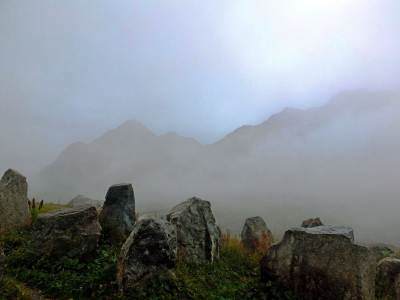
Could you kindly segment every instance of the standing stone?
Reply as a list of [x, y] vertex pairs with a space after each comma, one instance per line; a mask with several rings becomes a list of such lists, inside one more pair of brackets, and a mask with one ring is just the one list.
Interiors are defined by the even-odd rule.
[[176, 226], [177, 230], [178, 248], [178, 257], [188, 262], [195, 263], [213, 262], [215, 259], [219, 258], [221, 233], [217, 225], [212, 211], [210, 202], [194, 197], [174, 207], [167, 216], [167, 219]]
[[16, 227], [19, 227], [28, 224], [30, 219], [29, 208], [27, 203], [28, 199], [27, 195], [28, 189], [28, 185], [25, 177], [16, 171], [9, 169], [5, 173], [0, 181], [0, 232], [6, 230]]
[[304, 220], [302, 223], [301, 227], [306, 228], [311, 228], [315, 227], [322, 226], [324, 225], [320, 219], [321, 218], [309, 218], [311, 219]]
[[287, 288], [292, 290], [300, 299], [317, 299], [334, 300], [339, 299], [348, 300], [352, 299], [367, 300], [375, 299], [375, 258], [367, 248], [353, 244], [353, 229], [346, 227], [321, 226], [312, 228], [292, 228], [286, 232], [283, 239], [279, 244], [272, 246], [268, 255], [264, 257], [261, 263], [263, 281], [276, 280]]
[[118, 184], [110, 187], [106, 195], [106, 199], [100, 214], [100, 221], [103, 231], [104, 236], [114, 244], [120, 245], [123, 244], [131, 232], [135, 223], [135, 201], [133, 188], [131, 184]]
[[146, 289], [146, 285], [150, 283], [154, 280], [168, 280], [172, 276], [177, 260], [177, 248], [176, 231], [175, 226], [160, 218], [154, 218], [150, 217], [148, 218], [140, 219], [135, 225], [129, 237], [123, 245], [121, 251], [118, 261], [117, 281], [125, 297], [136, 296], [139, 291]]
[[271, 246], [273, 242], [273, 237], [271, 232], [268, 228], [264, 220], [260, 217], [254, 217], [246, 219], [246, 220], [241, 233], [241, 239], [243, 244], [245, 248], [252, 252], [258, 252], [266, 254], [268, 250]]
[[378, 299], [385, 299], [389, 300], [393, 299], [394, 300], [400, 299], [400, 259], [392, 258], [385, 258], [379, 262], [377, 267], [376, 288], [377, 289], [376, 294]]
[[59, 258], [65, 256], [73, 258], [84, 258], [96, 250], [101, 234], [101, 227], [98, 221], [98, 213], [96, 208], [92, 206], [80, 206], [80, 207], [65, 209], [40, 215], [39, 216], [33, 227], [33, 239], [35, 243], [38, 254]]

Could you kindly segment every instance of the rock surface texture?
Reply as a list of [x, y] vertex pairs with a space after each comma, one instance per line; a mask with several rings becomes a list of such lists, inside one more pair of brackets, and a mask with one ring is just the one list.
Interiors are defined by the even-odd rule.
[[320, 219], [321, 218], [309, 218], [311, 219], [304, 220], [302, 223], [301, 227], [306, 228], [311, 228], [315, 227], [322, 226], [324, 225]]
[[308, 229], [302, 228], [292, 228], [286, 232], [283, 239], [279, 244], [272, 246], [268, 255], [264, 257], [261, 263], [261, 268], [263, 280], [276, 280], [291, 290], [301, 299], [321, 299], [332, 300], [337, 299], [348, 300], [375, 299], [375, 269], [376, 265], [374, 257], [367, 248], [353, 244], [353, 229], [346, 227], [320, 226]]
[[95, 207], [91, 206], [82, 206], [74, 208], [66, 209], [41, 215], [38, 218], [33, 227], [33, 237], [38, 253], [48, 256], [60, 257], [64, 256], [78, 258], [83, 258], [95, 251], [97, 247], [101, 234], [101, 227], [98, 221], [98, 213]]
[[27, 203], [28, 199], [27, 195], [28, 189], [28, 185], [25, 177], [16, 171], [9, 169], [3, 176], [0, 181], [0, 232], [6, 230], [28, 224], [30, 219], [29, 209]]
[[93, 206], [97, 208], [101, 208], [103, 204], [101, 201], [92, 199], [82, 195], [78, 195], [70, 201], [68, 203], [69, 206], [73, 207], [87, 205]]
[[376, 284], [377, 292], [377, 298], [380, 299], [391, 300], [395, 300], [400, 299], [400, 259], [392, 258], [385, 258], [378, 263], [377, 270]]
[[159, 218], [150, 218], [140, 219], [135, 225], [129, 237], [122, 247], [118, 263], [118, 269], [117, 278], [120, 288], [123, 292], [124, 296], [128, 297], [131, 295], [135, 296], [136, 291], [144, 289], [149, 282], [160, 279], [166, 279], [170, 277], [176, 265], [177, 259], [177, 246], [176, 231], [175, 227], [167, 221]]
[[260, 217], [254, 217], [246, 219], [246, 220], [241, 233], [241, 239], [243, 244], [245, 248], [252, 252], [259, 251], [262, 253], [266, 253], [272, 245], [273, 241], [273, 237], [271, 232], [268, 228], [264, 220]]
[[194, 197], [174, 207], [167, 216], [168, 221], [175, 225], [177, 229], [178, 253], [178, 258], [193, 263], [211, 262], [218, 258], [219, 258], [221, 233], [219, 228], [216, 223], [214, 216], [212, 212], [210, 202]]
[[1, 246], [0, 247], [0, 281], [4, 275], [5, 267], [5, 258], [6, 260], [4, 252]]
[[106, 195], [106, 199], [100, 214], [100, 222], [103, 229], [103, 233], [105, 237], [115, 244], [122, 245], [128, 237], [132, 230], [135, 223], [135, 201], [133, 188], [131, 184], [118, 184], [110, 187]]

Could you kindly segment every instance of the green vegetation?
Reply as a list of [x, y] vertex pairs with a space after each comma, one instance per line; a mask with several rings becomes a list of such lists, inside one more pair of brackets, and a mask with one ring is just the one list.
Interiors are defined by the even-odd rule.
[[[31, 299], [29, 288], [39, 290], [46, 296], [61, 299], [122, 299], [119, 295], [115, 277], [118, 250], [102, 243], [92, 258], [85, 261], [66, 258], [58, 260], [37, 256], [32, 249], [32, 243], [29, 230], [20, 230], [1, 236], [0, 241], [6, 255], [6, 276], [0, 283], [0, 299]], [[288, 294], [270, 284], [260, 284], [258, 267], [259, 255], [248, 255], [236, 238], [225, 238], [220, 260], [212, 264], [194, 265], [179, 263], [173, 279], [164, 281], [150, 282], [146, 289], [138, 292], [135, 296], [139, 299], [208, 299], [212, 300], [237, 299], [295, 299]]]
[[61, 204], [51, 203], [44, 203], [43, 207], [42, 208], [39, 213], [42, 214], [66, 208], [70, 207], [69, 206]]
[[34, 199], [33, 197], [32, 201], [28, 200], [29, 211], [30, 211], [32, 223], [33, 224], [36, 220], [39, 214], [39, 213], [43, 207], [44, 202], [45, 201], [41, 200], [38, 206], [36, 203], [35, 197]]

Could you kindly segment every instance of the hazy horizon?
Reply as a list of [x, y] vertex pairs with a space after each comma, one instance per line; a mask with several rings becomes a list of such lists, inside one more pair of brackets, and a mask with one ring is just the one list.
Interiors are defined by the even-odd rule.
[[400, 33], [399, 2], [392, 0], [319, 1], [315, 0], [287, 1], [262, 0], [240, 1], [174, 1], [166, 3], [162, 1], [61, 1], [41, 0], [33, 2], [5, 0], [0, 3], [0, 121], [2, 146], [0, 150], [0, 170], [12, 166], [30, 174], [52, 161], [67, 145], [80, 140], [86, 141], [131, 119], [139, 121], [157, 133], [173, 131], [181, 135], [195, 138], [203, 143], [211, 143], [244, 124], [257, 124], [286, 107], [308, 108], [323, 104], [342, 91], [398, 89], [400, 84]]

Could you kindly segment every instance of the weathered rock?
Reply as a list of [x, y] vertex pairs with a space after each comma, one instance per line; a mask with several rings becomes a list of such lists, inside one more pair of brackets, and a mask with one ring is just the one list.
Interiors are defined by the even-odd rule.
[[3, 250], [1, 246], [0, 244], [0, 282], [2, 278], [3, 278], [5, 270], [5, 260], [6, 258]]
[[376, 263], [374, 257], [367, 248], [353, 244], [353, 229], [345, 227], [320, 226], [312, 228], [292, 228], [286, 232], [282, 241], [278, 244], [271, 247], [268, 255], [264, 257], [261, 263], [261, 268], [263, 280], [276, 280], [291, 290], [301, 299], [324, 299], [328, 300], [339, 299], [347, 300], [354, 299], [375, 299], [375, 269]]
[[195, 263], [201, 263], [214, 260], [219, 258], [221, 233], [213, 215], [210, 202], [194, 197], [174, 207], [167, 216], [168, 220], [177, 227], [178, 251], [178, 257], [188, 262]]
[[100, 222], [103, 229], [103, 233], [105, 237], [115, 244], [123, 244], [131, 232], [135, 223], [135, 201], [133, 188], [131, 184], [118, 184], [110, 187], [106, 195], [106, 199], [100, 214]]
[[265, 254], [269, 249], [272, 245], [273, 241], [273, 237], [271, 232], [268, 228], [264, 220], [260, 217], [254, 217], [246, 219], [246, 220], [241, 233], [241, 239], [243, 244], [245, 248], [252, 252], [258, 251]]
[[16, 171], [9, 169], [5, 173], [0, 181], [0, 232], [6, 230], [16, 227], [20, 227], [29, 223], [30, 217], [27, 201], [28, 201], [27, 193], [28, 189], [28, 185], [25, 177]]
[[315, 227], [322, 226], [324, 225], [320, 219], [321, 218], [309, 218], [311, 219], [304, 220], [302, 223], [301, 227], [306, 228], [311, 228]]
[[385, 258], [379, 262], [377, 267], [376, 286], [376, 295], [378, 299], [396, 300], [400, 298], [400, 259], [392, 258]]
[[103, 204], [101, 201], [92, 199], [82, 195], [78, 195], [70, 201], [68, 202], [68, 206], [74, 207], [79, 206], [88, 205], [93, 206], [97, 208], [100, 208]]
[[137, 290], [144, 289], [148, 283], [154, 280], [165, 280], [173, 276], [173, 270], [176, 265], [177, 259], [177, 246], [176, 231], [175, 227], [167, 221], [159, 218], [141, 218], [135, 225], [129, 237], [122, 247], [118, 263], [117, 281], [125, 296], [135, 295]]
[[44, 214], [39, 216], [33, 227], [33, 236], [38, 253], [48, 256], [59, 257], [65, 256], [70, 257], [84, 258], [96, 250], [101, 234], [101, 227], [98, 221], [98, 213], [95, 207], [91, 206], [81, 206], [74, 208], [70, 208]]

